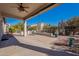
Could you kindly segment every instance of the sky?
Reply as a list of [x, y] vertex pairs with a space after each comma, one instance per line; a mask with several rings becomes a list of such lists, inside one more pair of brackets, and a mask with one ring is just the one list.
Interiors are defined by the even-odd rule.
[[[63, 3], [65, 4], [61, 4], [61, 5], [56, 7], [49, 10], [34, 17], [30, 19], [28, 19], [28, 25], [37, 24], [38, 22], [42, 22], [48, 24], [54, 25], [58, 25], [59, 22], [63, 20], [66, 21], [72, 18], [72, 17], [79, 16], [79, 3]], [[18, 24], [16, 23], [20, 22], [22, 21], [12, 18], [6, 18], [7, 23], [12, 24], [13, 25], [14, 24]]]

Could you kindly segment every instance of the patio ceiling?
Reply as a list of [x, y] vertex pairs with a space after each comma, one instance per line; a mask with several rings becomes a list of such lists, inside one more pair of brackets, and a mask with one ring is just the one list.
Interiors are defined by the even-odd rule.
[[48, 10], [57, 6], [61, 4], [51, 3], [22, 3], [22, 6], [25, 7], [30, 7], [28, 8], [23, 8], [26, 10], [24, 11], [19, 11], [18, 8], [19, 3], [0, 3], [0, 12], [2, 16], [7, 17], [11, 17], [20, 19], [24, 20], [34, 16]]

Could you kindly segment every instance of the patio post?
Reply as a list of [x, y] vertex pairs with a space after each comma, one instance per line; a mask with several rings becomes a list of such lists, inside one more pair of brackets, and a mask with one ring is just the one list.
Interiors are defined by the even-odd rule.
[[3, 23], [2, 21], [3, 25], [3, 29], [5, 35], [6, 33], [6, 22], [4, 16], [3, 19]]
[[28, 33], [27, 28], [27, 22], [28, 21], [24, 20], [24, 37], [26, 37]]

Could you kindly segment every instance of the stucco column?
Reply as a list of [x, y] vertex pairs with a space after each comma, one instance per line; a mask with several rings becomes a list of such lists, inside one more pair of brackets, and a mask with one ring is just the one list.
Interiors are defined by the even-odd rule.
[[3, 22], [4, 24], [3, 20], [3, 17], [1, 15], [0, 13], [0, 41], [4, 33], [4, 29]]
[[3, 33], [6, 34], [6, 22], [4, 17], [2, 17], [2, 21]]
[[28, 34], [27, 25], [27, 21], [24, 20], [24, 36], [26, 37]]
[[3, 23], [3, 29], [5, 35], [6, 33], [6, 25], [7, 24]]

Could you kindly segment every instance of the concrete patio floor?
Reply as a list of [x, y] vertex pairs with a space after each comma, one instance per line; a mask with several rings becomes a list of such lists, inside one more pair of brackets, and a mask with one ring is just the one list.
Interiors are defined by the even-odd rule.
[[47, 37], [49, 36], [37, 35], [28, 35], [27, 37], [19, 36], [13, 36], [9, 38], [11, 39], [1, 42], [0, 45], [0, 55], [5, 56], [5, 55], [8, 56], [47, 56], [45, 55], [54, 56], [75, 56], [75, 54], [68, 53], [64, 51], [57, 51], [52, 49], [51, 47], [55, 45], [53, 45], [54, 40], [57, 40], [57, 38]]

